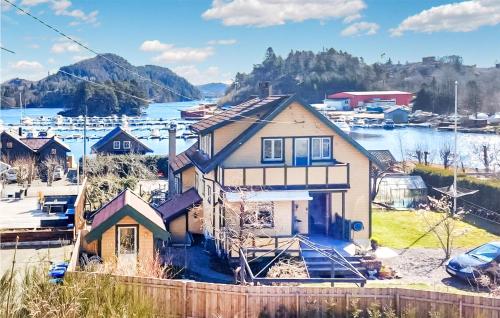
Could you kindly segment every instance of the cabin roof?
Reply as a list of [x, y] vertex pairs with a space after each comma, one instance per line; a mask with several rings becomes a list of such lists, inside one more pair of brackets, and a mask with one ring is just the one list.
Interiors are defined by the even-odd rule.
[[406, 113], [409, 113], [409, 110], [406, 109], [399, 106], [393, 106], [389, 108], [385, 110], [384, 109], [384, 113], [391, 113], [395, 111], [402, 111]]
[[52, 142], [54, 142], [58, 144], [62, 147], [67, 151], [71, 151], [68, 145], [67, 145], [56, 137], [50, 137], [52, 138], [44, 137], [40, 137], [28, 138], [20, 136], [14, 133], [7, 131], [2, 132], [9, 136], [17, 141], [21, 144], [34, 152], [36, 152]]
[[122, 128], [121, 126], [117, 126], [107, 134], [104, 136], [91, 147], [92, 149], [93, 150], [98, 152], [103, 146], [120, 134], [124, 134], [138, 143], [144, 147], [146, 152], [153, 152], [153, 150], [151, 149], [130, 133]]
[[193, 166], [193, 164], [191, 160], [188, 156], [188, 154], [191, 154], [195, 152], [198, 147], [198, 143], [196, 142], [190, 147], [186, 150], [177, 155], [173, 161], [170, 165], [174, 173], [175, 174], [179, 173]]
[[191, 188], [183, 193], [175, 196], [170, 200], [167, 201], [160, 205], [157, 209], [161, 214], [165, 223], [167, 223], [173, 220], [179, 216], [187, 212], [189, 209], [198, 204], [203, 200], [199, 195], [196, 189]]
[[296, 102], [301, 105], [310, 112], [328, 127], [334, 131], [337, 135], [345, 140], [378, 166], [382, 166], [378, 159], [370, 153], [363, 147], [331, 121], [310, 105], [304, 102], [294, 95], [291, 95], [284, 99], [280, 99], [280, 103], [275, 107], [266, 115], [262, 119], [255, 122], [248, 128], [220, 151], [211, 158], [207, 157], [198, 150], [191, 155], [189, 157], [198, 168], [205, 173], [212, 170], [253, 136], [270, 122], [287, 107], [294, 102]]
[[218, 114], [216, 114], [208, 118], [202, 120], [190, 126], [192, 130], [198, 133], [205, 134], [223, 126], [239, 120], [244, 120], [246, 116], [250, 115], [267, 108], [278, 104], [290, 96], [288, 95], [274, 95], [262, 99], [258, 98], [254, 98], [244, 102]]
[[86, 237], [87, 243], [97, 239], [109, 228], [114, 225], [124, 217], [129, 216], [136, 220], [140, 224], [146, 227], [153, 233], [155, 237], [166, 240], [169, 236], [159, 212], [157, 211], [141, 198], [129, 189], [126, 189], [97, 211], [92, 222], [92, 228]]

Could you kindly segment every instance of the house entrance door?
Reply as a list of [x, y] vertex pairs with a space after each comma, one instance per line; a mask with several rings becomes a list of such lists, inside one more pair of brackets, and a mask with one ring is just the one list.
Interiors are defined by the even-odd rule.
[[328, 211], [329, 211], [327, 206], [328, 198], [328, 194], [326, 193], [310, 192], [310, 195], [313, 199], [309, 203], [309, 209], [308, 207], [309, 215], [309, 234], [319, 234], [324, 235], [328, 234], [329, 222], [327, 215]]
[[117, 255], [119, 264], [124, 265], [135, 265], [137, 258], [138, 246], [137, 227], [133, 226], [118, 226], [117, 237], [118, 240], [117, 245]]

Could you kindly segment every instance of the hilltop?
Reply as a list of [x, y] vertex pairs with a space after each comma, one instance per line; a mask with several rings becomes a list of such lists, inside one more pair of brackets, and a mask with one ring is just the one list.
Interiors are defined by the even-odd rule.
[[225, 93], [228, 87], [228, 85], [224, 83], [209, 83], [205, 84], [196, 86], [201, 92], [204, 98], [205, 97], [212, 98], [224, 96]]
[[[1, 92], [2, 96], [2, 107], [19, 107], [19, 91], [23, 92], [23, 103], [28, 107], [60, 107], [65, 108], [68, 115], [80, 115], [86, 103], [90, 115], [108, 115], [114, 113], [136, 114], [148, 103], [132, 98], [127, 98], [125, 94], [118, 93], [111, 88], [119, 89], [124, 92], [158, 102], [168, 102], [185, 100], [185, 98], [174, 94], [170, 91], [153, 84], [124, 69], [129, 69], [157, 83], [165, 86], [187, 97], [197, 99], [201, 97], [200, 91], [186, 80], [167, 68], [153, 65], [134, 66], [125, 59], [115, 54], [104, 54], [67, 66], [61, 67], [59, 71], [38, 81], [29, 81], [21, 79], [12, 79], [2, 84]], [[68, 75], [62, 72], [66, 72], [92, 81], [105, 84], [107, 88], [94, 85]], [[105, 101], [110, 104], [103, 109], [97, 106], [97, 101]], [[86, 98], [83, 93], [87, 94]]]
[[371, 90], [400, 90], [419, 93], [416, 103], [417, 109], [432, 110], [439, 113], [449, 112], [453, 105], [453, 84], [456, 79], [461, 84], [459, 99], [462, 109], [470, 111], [500, 111], [500, 68], [480, 68], [473, 65], [463, 65], [461, 57], [452, 55], [439, 58], [425, 58], [420, 62], [394, 62], [389, 59], [383, 63], [366, 64], [362, 57], [356, 57], [346, 52], [330, 49], [315, 53], [311, 51], [292, 51], [285, 57], [277, 56], [272, 48], [268, 48], [263, 61], [255, 65], [249, 74], [241, 73], [236, 74], [236, 83], [230, 87], [220, 102], [222, 104], [239, 102], [258, 93], [258, 82], [269, 81], [272, 86], [273, 94], [287, 94], [296, 93], [306, 101], [312, 103], [320, 102], [329, 94], [344, 91]]

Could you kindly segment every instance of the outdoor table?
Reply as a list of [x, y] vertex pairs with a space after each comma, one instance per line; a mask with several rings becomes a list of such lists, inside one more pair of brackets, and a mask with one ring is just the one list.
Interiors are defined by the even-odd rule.
[[67, 203], [67, 201], [63, 200], [55, 200], [51, 201], [45, 201], [43, 205], [43, 209], [46, 210], [47, 210], [48, 213], [53, 213], [52, 209], [57, 208], [61, 211], [58, 212], [65, 212]]

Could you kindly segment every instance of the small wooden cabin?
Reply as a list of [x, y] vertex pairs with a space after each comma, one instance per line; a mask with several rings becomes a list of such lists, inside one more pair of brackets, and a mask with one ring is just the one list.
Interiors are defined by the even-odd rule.
[[133, 192], [127, 189], [121, 193], [99, 210], [96, 214], [92, 222], [91, 230], [86, 234], [85, 239], [88, 244], [96, 244], [98, 255], [105, 261], [109, 261], [115, 258], [119, 261], [124, 260], [147, 260], [153, 258], [156, 250], [163, 246], [170, 236], [159, 213], [152, 207]]
[[151, 149], [130, 133], [121, 127], [119, 125], [103, 137], [95, 144], [91, 147], [92, 153], [107, 154], [117, 155], [124, 154], [133, 153], [140, 154], [144, 154], [153, 152], [153, 150]]

